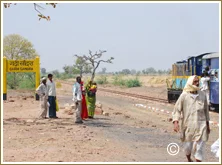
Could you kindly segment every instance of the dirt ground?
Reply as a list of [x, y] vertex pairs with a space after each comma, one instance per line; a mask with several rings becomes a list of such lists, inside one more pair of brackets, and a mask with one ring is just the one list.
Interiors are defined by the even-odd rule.
[[[143, 104], [148, 106], [166, 110], [172, 113], [173, 105], [163, 104], [133, 99], [102, 92], [98, 88], [97, 97], [97, 102], [102, 103], [102, 108], [106, 115], [96, 114], [94, 119], [88, 119], [81, 125], [74, 124], [74, 115], [68, 115], [63, 108], [67, 103], [72, 104], [71, 85], [62, 84], [61, 88], [57, 89], [57, 97], [61, 108], [57, 115], [60, 119], [36, 119], [39, 113], [40, 105], [33, 97], [34, 92], [26, 91], [9, 91], [8, 96], [8, 100], [3, 103], [3, 161], [6, 162], [184, 162], [186, 161], [182, 147], [182, 143], [179, 140], [179, 134], [173, 132], [173, 124], [167, 120], [172, 116], [168, 114], [134, 106], [136, 104]], [[219, 133], [219, 129], [216, 125], [212, 125], [210, 137], [206, 147], [206, 162], [219, 162], [210, 151], [210, 147], [214, 141], [218, 139]], [[164, 98], [165, 86], [132, 88], [130, 89], [114, 88], [117, 90], [123, 90], [142, 94], [157, 95], [162, 92]], [[171, 143], [177, 143], [181, 149], [176, 156], [172, 156], [167, 153], [167, 146]], [[211, 120], [219, 121], [219, 114], [210, 112]]]

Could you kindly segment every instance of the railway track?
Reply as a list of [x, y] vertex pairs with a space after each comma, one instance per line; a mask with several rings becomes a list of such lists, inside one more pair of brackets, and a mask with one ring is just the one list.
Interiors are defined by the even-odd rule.
[[[149, 96], [142, 95], [136, 94], [125, 92], [119, 91], [108, 89], [102, 88], [98, 88], [98, 91], [102, 91], [104, 92], [111, 93], [119, 95], [126, 96], [134, 98], [146, 100], [159, 102], [164, 103], [172, 104], [173, 103], [169, 103], [167, 99], [158, 98]], [[73, 85], [73, 83], [65, 81], [58, 80], [56, 81], [64, 84]]]

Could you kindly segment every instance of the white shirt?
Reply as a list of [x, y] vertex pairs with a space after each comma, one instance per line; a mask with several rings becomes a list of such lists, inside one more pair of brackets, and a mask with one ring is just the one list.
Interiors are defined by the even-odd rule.
[[81, 87], [81, 83], [80, 85], [77, 81], [73, 86], [73, 101], [77, 102], [75, 101], [81, 101], [82, 99], [82, 94]]
[[48, 99], [48, 97], [47, 86], [42, 83], [41, 83], [36, 90], [37, 94], [42, 98], [40, 99], [45, 99], [43, 98]]
[[210, 77], [202, 77], [200, 80], [200, 81], [202, 85], [201, 90], [208, 90], [209, 89], [208, 84], [209, 79], [210, 81]]
[[56, 90], [54, 81], [51, 82], [49, 79], [47, 82], [48, 94], [48, 96], [56, 96]]

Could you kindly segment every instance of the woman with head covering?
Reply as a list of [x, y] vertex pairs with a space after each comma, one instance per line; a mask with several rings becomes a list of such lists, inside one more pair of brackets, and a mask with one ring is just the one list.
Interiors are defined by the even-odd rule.
[[[199, 79], [195, 74], [194, 76], [190, 76], [184, 88], [183, 92], [180, 96], [176, 103], [172, 114], [173, 118], [174, 127], [174, 131], [178, 132], [180, 127], [181, 136], [180, 137], [182, 142], [184, 142], [184, 147], [187, 159], [190, 163], [192, 161], [191, 156], [192, 150], [194, 150], [194, 156], [197, 162], [203, 161], [204, 157], [204, 150], [205, 144], [208, 139], [210, 131], [209, 124], [209, 113], [207, 101], [206, 96], [199, 88]], [[179, 123], [180, 121], [180, 125], [179, 127]]]
[[82, 111], [81, 116], [83, 120], [88, 118], [88, 113], [86, 101], [85, 96], [86, 95], [84, 87], [84, 83], [85, 82], [81, 81], [81, 85], [82, 95]]
[[36, 92], [40, 97], [41, 110], [39, 118], [47, 118], [46, 115], [47, 115], [48, 105], [47, 106], [48, 95], [46, 81], [47, 80], [46, 77], [42, 77], [41, 82], [41, 83], [36, 90]]
[[86, 87], [86, 91], [87, 95], [86, 99], [87, 101], [88, 117], [90, 118], [94, 118], [95, 108], [96, 100], [96, 96], [97, 88], [96, 83], [94, 83], [91, 81], [90, 80]]

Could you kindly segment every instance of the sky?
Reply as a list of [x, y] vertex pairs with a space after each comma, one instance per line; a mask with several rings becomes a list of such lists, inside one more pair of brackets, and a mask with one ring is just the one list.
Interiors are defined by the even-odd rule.
[[51, 21], [42, 20], [38, 20], [38, 14], [34, 9], [33, 3], [20, 3], [15, 6], [13, 5], [9, 8], [3, 10], [3, 35], [18, 34], [31, 41], [40, 56], [41, 68], [46, 68], [46, 72], [58, 69], [61, 72], [64, 65], [73, 65], [75, 60], [73, 54], [83, 55], [87, 55], [89, 51], [108, 50], [101, 58], [105, 60], [111, 57], [115, 58], [112, 64], [102, 63], [97, 70], [101, 71], [103, 67], [107, 68], [107, 72], [119, 71], [123, 69], [133, 69], [140, 70], [152, 67], [156, 69], [166, 69], [171, 68], [172, 63], [185, 59], [189, 56], [193, 56], [208, 52], [219, 52], [219, 3], [59, 3], [56, 8], [42, 4], [45, 9], [39, 10], [44, 14], [51, 17]]

